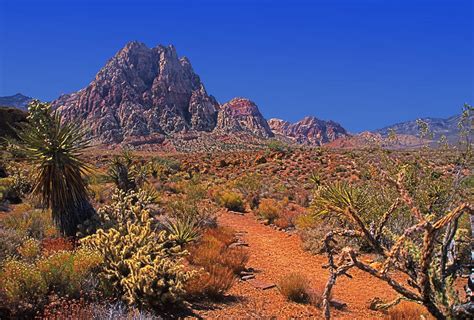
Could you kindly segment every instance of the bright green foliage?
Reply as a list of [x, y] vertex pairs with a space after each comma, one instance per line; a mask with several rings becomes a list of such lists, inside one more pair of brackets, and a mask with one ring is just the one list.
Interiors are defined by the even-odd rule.
[[100, 252], [105, 262], [100, 274], [106, 288], [112, 293], [117, 295], [128, 304], [149, 307], [159, 307], [179, 300], [184, 293], [184, 284], [191, 277], [193, 273], [185, 271], [180, 259], [186, 254], [173, 238], [167, 235], [166, 231], [156, 232], [152, 229], [148, 211], [139, 204], [130, 204], [129, 209], [119, 215], [121, 216], [130, 215], [128, 219], [117, 219], [117, 225], [105, 231], [101, 229], [95, 234], [82, 240], [83, 244]]
[[77, 229], [77, 225], [89, 218], [94, 212], [88, 200], [88, 194], [83, 177], [87, 170], [85, 163], [81, 160], [82, 152], [87, 146], [86, 132], [73, 122], [66, 123], [62, 122], [60, 114], [56, 111], [52, 111], [50, 105], [35, 100], [29, 104], [28, 123], [23, 125], [17, 134], [29, 159], [35, 166], [36, 177], [33, 192], [38, 198], [43, 206], [52, 209], [52, 215], [55, 222], [63, 234], [74, 237]]

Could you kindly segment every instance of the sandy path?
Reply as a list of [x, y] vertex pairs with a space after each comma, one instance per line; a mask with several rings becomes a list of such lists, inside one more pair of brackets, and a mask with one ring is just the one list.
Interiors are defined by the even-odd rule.
[[[256, 279], [270, 283], [276, 283], [289, 272], [299, 272], [307, 276], [314, 287], [323, 287], [327, 279], [328, 272], [321, 267], [326, 261], [325, 256], [315, 256], [303, 250], [301, 246], [301, 239], [296, 235], [290, 235], [261, 224], [249, 213], [243, 216], [225, 212], [219, 218], [219, 224], [233, 228], [236, 232], [245, 232], [244, 240], [249, 244], [250, 259], [248, 265], [256, 270]], [[257, 289], [247, 282], [238, 282], [228, 293], [235, 298], [220, 304], [213, 310], [201, 310], [198, 314], [205, 318], [234, 319], [257, 318], [264, 318], [285, 319], [290, 318], [321, 319], [321, 310], [312, 306], [299, 304], [286, 301], [276, 288], [265, 290]], [[395, 293], [388, 285], [377, 279], [373, 278], [358, 270], [353, 269], [350, 273], [354, 279], [340, 278], [335, 287], [333, 297], [348, 304], [348, 308], [344, 312], [332, 310], [333, 319], [373, 319], [384, 318], [381, 313], [371, 311], [367, 307], [369, 301], [374, 297], [389, 299], [396, 297]]]

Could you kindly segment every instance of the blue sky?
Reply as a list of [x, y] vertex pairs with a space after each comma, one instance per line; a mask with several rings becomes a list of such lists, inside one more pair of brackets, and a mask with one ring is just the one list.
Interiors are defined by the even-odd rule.
[[354, 132], [382, 127], [389, 124], [424, 116], [445, 117], [457, 113], [464, 102], [474, 104], [473, 0], [414, 0], [238, 1], [162, 1], [124, 0], [106, 1], [51, 1], [0, 0], [0, 96], [21, 93], [49, 101], [64, 93], [68, 93], [86, 86], [108, 59], [129, 41], [138, 40], [152, 47], [158, 44], [174, 44], [179, 55], [187, 56], [209, 92], [222, 103], [236, 96], [248, 97], [256, 102], [266, 118], [275, 117], [295, 121], [306, 115], [313, 115], [323, 119], [333, 119]]

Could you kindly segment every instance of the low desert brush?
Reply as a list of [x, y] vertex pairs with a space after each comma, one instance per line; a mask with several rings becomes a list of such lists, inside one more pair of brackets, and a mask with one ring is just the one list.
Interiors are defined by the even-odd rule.
[[278, 201], [274, 199], [262, 199], [259, 204], [257, 212], [260, 218], [264, 220], [269, 224], [273, 224], [275, 220], [279, 218], [283, 208], [282, 204]]
[[244, 210], [244, 203], [242, 198], [240, 194], [232, 191], [225, 191], [218, 195], [218, 201], [220, 205], [228, 209], [229, 210], [237, 212], [243, 212]]
[[248, 252], [242, 248], [235, 248], [229, 247], [234, 240], [233, 234], [230, 230], [222, 228], [214, 228], [205, 232], [199, 242], [189, 247], [190, 253], [188, 260], [192, 265], [198, 268], [202, 268], [198, 276], [189, 283], [188, 289], [191, 296], [207, 296], [213, 298], [221, 296], [230, 289], [236, 278], [236, 275], [246, 268], [245, 266], [248, 261]]

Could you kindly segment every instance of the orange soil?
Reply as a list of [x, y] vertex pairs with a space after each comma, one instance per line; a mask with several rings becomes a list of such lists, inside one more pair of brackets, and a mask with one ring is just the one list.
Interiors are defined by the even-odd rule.
[[[250, 212], [243, 216], [225, 212], [219, 216], [219, 224], [233, 228], [237, 232], [247, 232], [243, 238], [249, 245], [250, 259], [248, 265], [256, 270], [256, 279], [268, 283], [276, 283], [287, 274], [293, 272], [298, 272], [308, 277], [315, 288], [323, 288], [329, 273], [321, 267], [326, 261], [326, 257], [321, 255], [314, 255], [302, 249], [301, 241], [298, 235], [285, 233], [259, 223]], [[229, 292], [230, 297], [221, 303], [215, 305], [214, 309], [194, 310], [196, 315], [208, 319], [235, 319], [262, 318], [285, 319], [289, 318], [312, 319], [322, 319], [321, 310], [313, 306], [289, 302], [280, 294], [277, 288], [263, 290], [254, 288], [250, 283], [239, 280]], [[332, 319], [380, 319], [384, 317], [382, 313], [368, 310], [368, 302], [375, 297], [379, 297], [385, 300], [394, 299], [397, 295], [387, 284], [358, 270], [354, 269], [349, 272], [354, 279], [343, 277], [338, 279], [333, 292], [333, 298], [347, 303], [347, 308], [343, 311], [332, 310]]]

